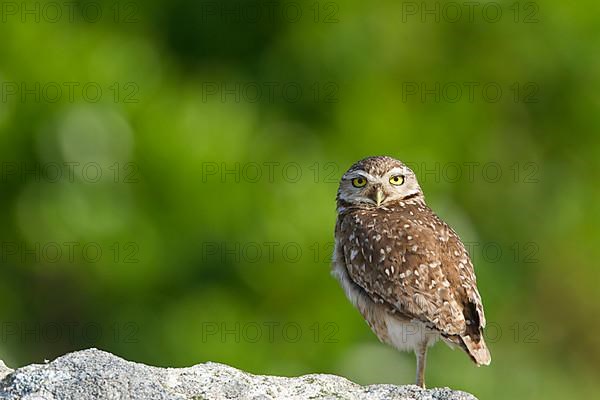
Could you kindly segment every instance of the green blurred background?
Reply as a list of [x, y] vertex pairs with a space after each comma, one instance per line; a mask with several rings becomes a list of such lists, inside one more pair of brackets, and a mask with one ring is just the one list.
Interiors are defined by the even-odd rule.
[[164, 366], [185, 366], [209, 360], [226, 363], [255, 373], [293, 375], [322, 372], [340, 374], [360, 383], [413, 383], [415, 357], [380, 344], [329, 273], [337, 180], [354, 161], [368, 155], [387, 154], [408, 162], [419, 176], [430, 205], [458, 231], [471, 250], [489, 323], [487, 334], [494, 361], [490, 367], [476, 368], [465, 355], [438, 343], [429, 353], [428, 384], [466, 390], [484, 399], [539, 399], [592, 398], [600, 389], [598, 226], [600, 211], [599, 160], [600, 6], [591, 0], [569, 5], [559, 1], [491, 3], [367, 1], [303, 1], [283, 2], [154, 0], [145, 2], [2, 2], [0, 29], [0, 128], [1, 192], [0, 358], [13, 367], [52, 358], [76, 349], [98, 347], [135, 361]]

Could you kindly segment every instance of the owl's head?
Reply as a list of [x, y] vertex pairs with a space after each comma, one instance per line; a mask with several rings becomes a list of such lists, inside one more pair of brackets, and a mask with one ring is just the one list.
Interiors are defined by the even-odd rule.
[[363, 159], [353, 164], [342, 177], [337, 196], [338, 206], [349, 205], [367, 208], [385, 207], [395, 202], [412, 199], [423, 200], [423, 194], [414, 172], [400, 161], [386, 156], [376, 156]]

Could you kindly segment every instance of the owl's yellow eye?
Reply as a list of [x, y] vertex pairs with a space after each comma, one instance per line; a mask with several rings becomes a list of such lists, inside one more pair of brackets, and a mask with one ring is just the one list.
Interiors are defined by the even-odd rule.
[[398, 186], [403, 184], [404, 182], [404, 177], [401, 175], [397, 175], [390, 177], [390, 178], [389, 182], [393, 185], [394, 185]]
[[352, 179], [352, 185], [357, 188], [360, 188], [365, 186], [367, 182], [367, 180], [366, 179], [362, 177], [360, 177]]

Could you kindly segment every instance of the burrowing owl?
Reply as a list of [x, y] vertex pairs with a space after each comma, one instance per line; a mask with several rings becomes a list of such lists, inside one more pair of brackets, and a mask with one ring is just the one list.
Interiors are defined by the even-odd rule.
[[485, 320], [482, 302], [478, 290], [471, 260], [463, 244], [455, 232], [426, 205], [422, 191], [413, 172], [401, 162], [392, 158], [380, 156], [366, 158], [354, 164], [342, 177], [337, 195], [337, 217], [333, 263], [333, 273], [341, 283], [346, 295], [363, 316], [379, 340], [401, 350], [413, 350], [417, 357], [416, 385], [424, 387], [425, 364], [427, 348], [440, 338], [452, 347], [457, 346], [463, 349], [477, 365], [489, 365], [491, 357], [483, 338]]

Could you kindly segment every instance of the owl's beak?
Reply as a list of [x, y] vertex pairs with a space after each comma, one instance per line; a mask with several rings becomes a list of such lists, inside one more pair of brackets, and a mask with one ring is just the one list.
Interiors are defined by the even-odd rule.
[[375, 199], [377, 207], [379, 207], [385, 198], [385, 196], [381, 188], [377, 188]]

